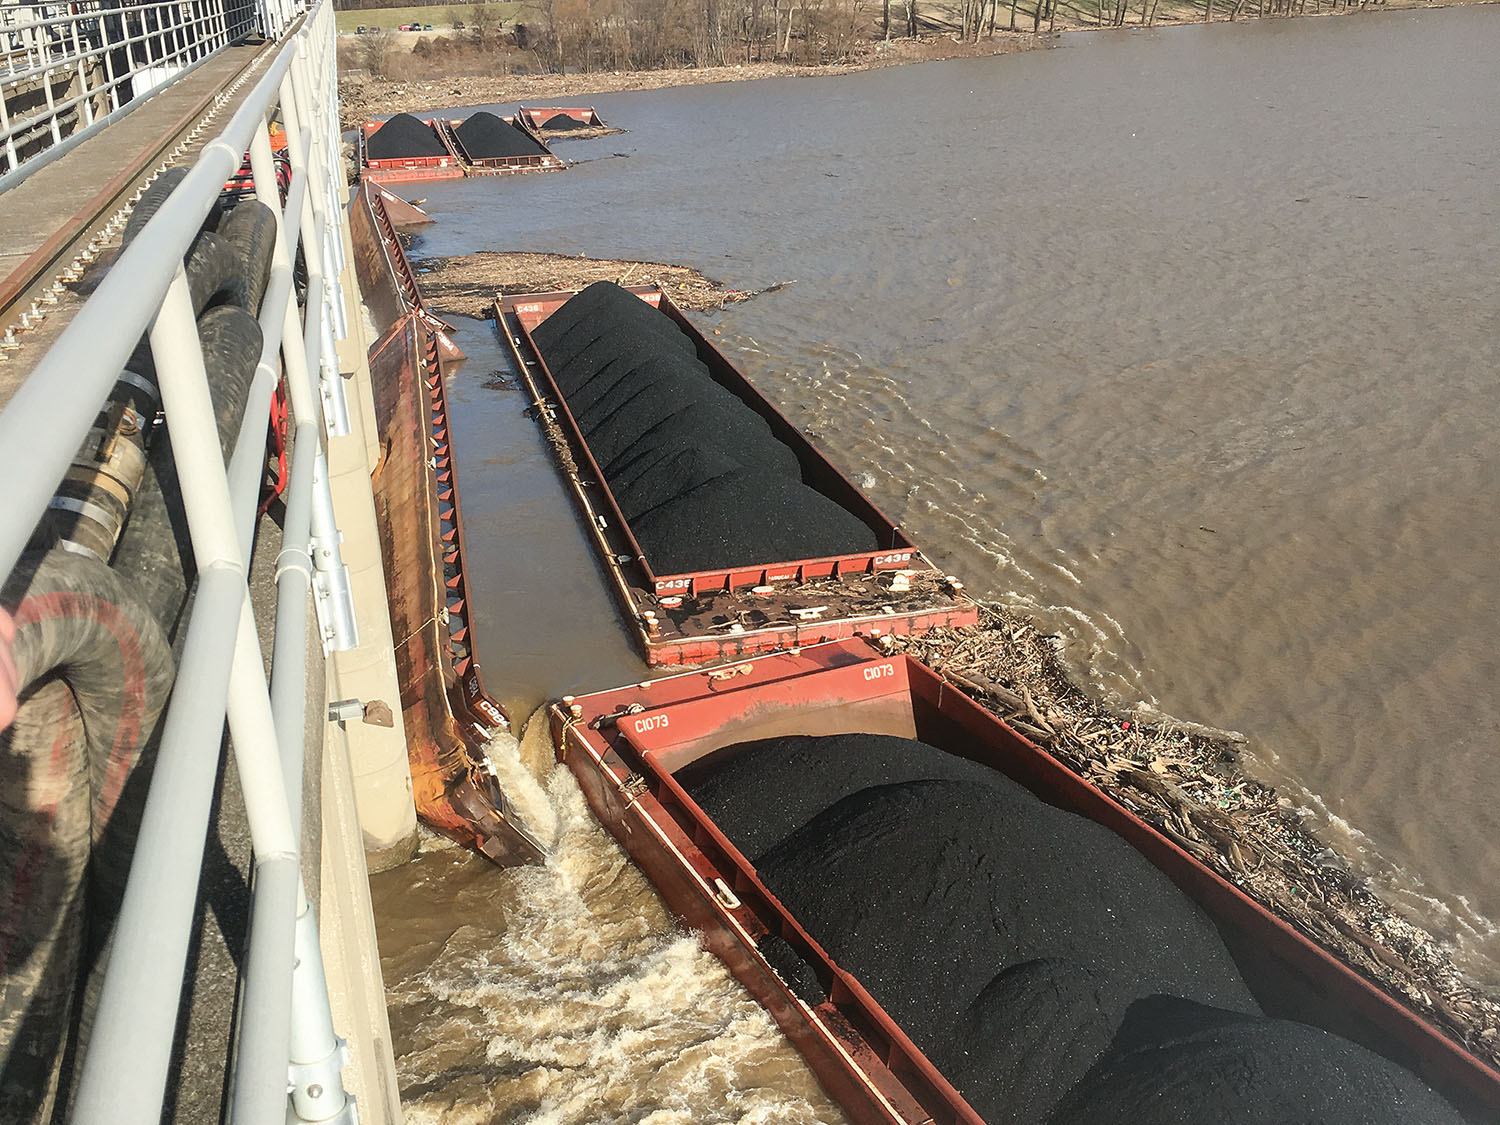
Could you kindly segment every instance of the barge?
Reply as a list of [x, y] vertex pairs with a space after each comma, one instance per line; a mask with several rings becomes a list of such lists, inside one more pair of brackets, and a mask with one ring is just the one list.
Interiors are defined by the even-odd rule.
[[[593, 107], [522, 107], [518, 108], [517, 117], [521, 123], [539, 135], [551, 135], [558, 139], [585, 139], [617, 133], [623, 131], [608, 125]], [[565, 123], [558, 120], [566, 117]]]
[[374, 471], [375, 515], [384, 544], [385, 579], [390, 595], [395, 660], [415, 808], [427, 824], [503, 866], [541, 861], [545, 849], [515, 819], [484, 752], [493, 735], [509, 729], [508, 716], [485, 688], [475, 651], [466, 552], [443, 369], [464, 355], [449, 339], [450, 329], [427, 308], [386, 206], [387, 193], [376, 184], [365, 184], [349, 209], [356, 272], [379, 333], [368, 352], [382, 457]]
[[[1004, 774], [1043, 801], [1102, 825], [1151, 863], [1212, 919], [1247, 984], [1268, 1014], [1298, 1020], [1360, 1044], [1421, 1078], [1471, 1121], [1500, 1118], [1500, 1075], [1407, 1008], [1275, 916], [1177, 844], [983, 708], [959, 686], [908, 656], [890, 655], [867, 641], [845, 640], [580, 697], [566, 697], [549, 710], [557, 756], [575, 774], [591, 808], [651, 880], [671, 908], [773, 1016], [829, 1091], [859, 1125], [977, 1125], [982, 1119], [854, 977], [839, 966], [764, 884], [754, 867], [690, 796], [681, 779], [704, 768], [718, 750], [749, 740], [790, 735], [879, 734], [916, 739]], [[816, 977], [821, 997], [787, 983], [761, 948], [784, 942]]]
[[515, 128], [538, 146], [542, 151], [532, 154], [483, 157], [473, 155], [465, 145], [458, 128], [468, 119], [437, 119], [436, 126], [446, 145], [458, 155], [464, 174], [473, 176], [515, 174], [532, 172], [561, 170], [566, 167], [564, 161], [551, 152], [538, 132], [522, 116], [499, 116], [500, 121]]
[[466, 175], [461, 159], [436, 119], [422, 119], [422, 123], [432, 130], [433, 135], [441, 144], [444, 150], [443, 154], [384, 158], [371, 158], [368, 153], [369, 140], [387, 123], [379, 121], [366, 121], [359, 129], [356, 138], [355, 161], [361, 180], [376, 183], [387, 183], [460, 178]]
[[501, 297], [496, 304], [496, 318], [539, 415], [549, 432], [561, 466], [647, 661], [655, 665], [692, 664], [852, 637], [918, 632], [937, 627], [975, 624], [979, 610], [957, 579], [945, 574], [750, 383], [658, 287], [632, 287], [627, 290], [668, 316], [688, 339], [712, 378], [762, 418], [778, 440], [794, 452], [806, 483], [867, 524], [879, 546], [873, 550], [833, 557], [760, 560], [742, 565], [688, 573], [657, 573], [638, 543], [584, 435], [531, 334], [575, 294], [560, 292]]

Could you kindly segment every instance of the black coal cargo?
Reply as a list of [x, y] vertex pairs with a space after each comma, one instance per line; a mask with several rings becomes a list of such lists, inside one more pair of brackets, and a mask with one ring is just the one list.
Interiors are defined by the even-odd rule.
[[774, 562], [857, 554], [879, 549], [875, 532], [862, 520], [803, 481], [798, 455], [775, 435], [767, 421], [714, 379], [692, 342], [670, 317], [612, 282], [596, 282], [569, 300], [532, 331], [532, 336], [653, 572], [679, 574]]
[[405, 159], [448, 155], [448, 150], [431, 126], [408, 114], [399, 114], [390, 119], [366, 140], [366, 155], [369, 160]]
[[509, 157], [544, 156], [547, 150], [528, 133], [494, 114], [482, 110], [463, 121], [454, 129], [469, 156], [475, 160]]
[[702, 809], [747, 858], [764, 884], [840, 967], [852, 973], [986, 1121], [1041, 1124], [1331, 1121], [1456, 1123], [1459, 1119], [1440, 1097], [1396, 1064], [1325, 1031], [1262, 1014], [1211, 920], [1159, 869], [1110, 829], [1047, 803], [998, 771], [915, 740], [884, 735], [784, 736], [739, 744], [677, 776]]

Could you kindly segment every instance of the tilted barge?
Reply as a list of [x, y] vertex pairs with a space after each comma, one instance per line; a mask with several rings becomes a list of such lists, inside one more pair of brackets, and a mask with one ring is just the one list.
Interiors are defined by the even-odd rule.
[[[649, 877], [671, 908], [773, 1016], [833, 1096], [859, 1125], [976, 1125], [982, 1120], [854, 977], [840, 968], [765, 886], [754, 868], [690, 796], [679, 778], [726, 746], [767, 737], [861, 733], [915, 738], [1000, 772], [1045, 802], [1105, 826], [1163, 873], [1213, 920], [1246, 981], [1267, 1010], [1326, 1030], [1367, 1047], [1420, 1077], [1472, 1121], [1491, 1121], [1500, 1116], [1500, 1075], [1280, 919], [1146, 822], [985, 710], [956, 684], [909, 657], [888, 655], [867, 641], [842, 641], [565, 700], [550, 709], [557, 755], [575, 774], [592, 809]], [[802, 996], [783, 980], [760, 947], [769, 940], [787, 944], [815, 974], [823, 998]]]
[[575, 294], [564, 292], [502, 297], [496, 304], [497, 319], [536, 407], [551, 432], [560, 463], [650, 664], [691, 664], [850, 637], [914, 632], [976, 623], [979, 611], [957, 580], [942, 573], [902, 531], [804, 437], [657, 287], [631, 287], [628, 291], [667, 315], [688, 339], [713, 379], [765, 420], [775, 437], [794, 452], [806, 483], [864, 522], [874, 532], [879, 549], [832, 557], [760, 560], [751, 564], [689, 573], [655, 573], [627, 522], [579, 426], [531, 334]]
[[[545, 850], [515, 819], [484, 753], [495, 732], [508, 730], [508, 718], [485, 688], [475, 653], [466, 550], [444, 378], [444, 367], [463, 356], [448, 336], [450, 329], [427, 308], [387, 207], [388, 192], [366, 183], [349, 209], [355, 266], [373, 320], [383, 328], [368, 353], [381, 457], [372, 477], [376, 519], [381, 531], [403, 725], [406, 733], [414, 804], [425, 823], [504, 866], [541, 861]], [[421, 214], [405, 203], [407, 222]]]

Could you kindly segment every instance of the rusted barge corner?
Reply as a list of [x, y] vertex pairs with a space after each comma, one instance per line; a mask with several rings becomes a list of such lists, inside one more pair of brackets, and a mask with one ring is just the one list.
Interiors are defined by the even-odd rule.
[[514, 818], [484, 753], [494, 735], [510, 728], [504, 712], [485, 689], [474, 651], [464, 540], [443, 371], [464, 354], [449, 339], [450, 328], [427, 309], [377, 184], [359, 190], [350, 217], [357, 272], [370, 312], [383, 331], [369, 351], [369, 364], [382, 454], [371, 479], [384, 554], [402, 709], [416, 809], [426, 824], [504, 866], [541, 861], [545, 851]]

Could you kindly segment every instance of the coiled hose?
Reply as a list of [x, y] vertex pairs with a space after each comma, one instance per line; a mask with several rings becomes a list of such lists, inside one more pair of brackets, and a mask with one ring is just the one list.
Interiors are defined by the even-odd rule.
[[0, 866], [0, 999], [0, 1121], [22, 1122], [51, 1107], [62, 1049], [74, 1009], [80, 959], [100, 947], [118, 909], [144, 802], [137, 784], [143, 744], [166, 702], [174, 676], [170, 646], [155, 619], [114, 571], [88, 556], [58, 549], [26, 555], [0, 591], [0, 601], [13, 615], [18, 631], [12, 647], [23, 689], [16, 723], [0, 735], [0, 853], [8, 858]]
[[[171, 637], [177, 633], [196, 575], [166, 427], [144, 448], [158, 409], [153, 365], [144, 340], [78, 456], [28, 553], [0, 590], [0, 602], [15, 615], [22, 706], [14, 725], [0, 735], [0, 857], [0, 1014], [0, 1122], [45, 1122], [66, 1099], [62, 1061], [87, 1035], [142, 812], [160, 714], [173, 679]], [[228, 458], [261, 350], [261, 332], [248, 308], [261, 302], [269, 267], [275, 215], [257, 202], [223, 235], [201, 231], [185, 261], [221, 444]], [[182, 177], [170, 172], [158, 179], [139, 204], [124, 237], [130, 242]], [[115, 568], [103, 564], [113, 551]]]

